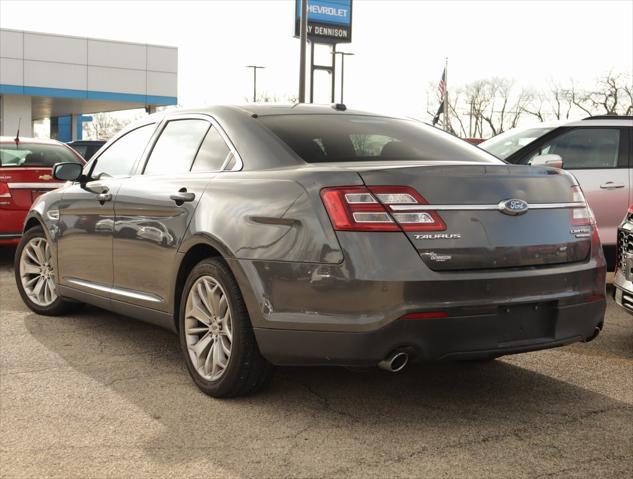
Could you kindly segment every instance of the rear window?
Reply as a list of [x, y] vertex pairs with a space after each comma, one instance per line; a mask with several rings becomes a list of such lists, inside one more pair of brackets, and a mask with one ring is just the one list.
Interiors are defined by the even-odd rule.
[[497, 159], [460, 139], [439, 130], [411, 120], [355, 115], [316, 114], [298, 115], [280, 115], [262, 116], [258, 119], [307, 163], [363, 161], [427, 161], [431, 162], [452, 161], [464, 161], [480, 163], [501, 163]]
[[54, 164], [62, 162], [70, 162], [81, 163], [79, 159], [73, 154], [64, 145], [56, 145], [28, 143], [21, 143], [0, 144], [0, 166], [5, 167], [52, 167]]

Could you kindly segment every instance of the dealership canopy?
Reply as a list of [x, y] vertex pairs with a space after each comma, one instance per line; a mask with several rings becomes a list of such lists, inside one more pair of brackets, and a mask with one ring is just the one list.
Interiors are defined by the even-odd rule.
[[22, 136], [32, 136], [32, 121], [47, 118], [68, 120], [70, 137], [80, 137], [82, 114], [136, 108], [175, 105], [177, 101], [177, 49], [172, 47], [2, 29], [0, 33], [0, 135], [15, 135], [19, 123]]

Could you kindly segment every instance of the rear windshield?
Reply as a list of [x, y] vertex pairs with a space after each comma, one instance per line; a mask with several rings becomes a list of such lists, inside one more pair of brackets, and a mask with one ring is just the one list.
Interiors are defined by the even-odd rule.
[[262, 116], [258, 119], [305, 161], [309, 163], [363, 161], [427, 161], [431, 162], [452, 161], [463, 161], [479, 163], [501, 163], [496, 158], [464, 141], [442, 131], [414, 121], [389, 118], [357, 115], [312, 114]]
[[0, 166], [5, 167], [52, 167], [55, 163], [66, 162], [71, 162], [80, 163], [80, 161], [69, 149], [62, 145], [39, 144], [33, 143], [23, 143], [21, 142], [16, 145], [15, 143], [0, 144]]

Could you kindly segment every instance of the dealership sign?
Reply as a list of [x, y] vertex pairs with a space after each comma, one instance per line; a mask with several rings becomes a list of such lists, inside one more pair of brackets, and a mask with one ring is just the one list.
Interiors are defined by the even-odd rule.
[[[307, 34], [310, 41], [317, 43], [347, 43], [351, 42], [352, 24], [352, 0], [308, 0], [307, 11]], [[299, 37], [300, 31], [301, 0], [296, 0], [295, 17], [295, 36]]]

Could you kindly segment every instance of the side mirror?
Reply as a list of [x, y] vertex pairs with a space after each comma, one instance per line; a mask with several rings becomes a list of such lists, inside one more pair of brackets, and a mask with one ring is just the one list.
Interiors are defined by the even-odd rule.
[[84, 166], [82, 164], [69, 162], [63, 163], [58, 163], [53, 166], [53, 177], [56, 179], [66, 181], [75, 181], [79, 180], [82, 175], [83, 169]]
[[561, 156], [556, 154], [543, 154], [545, 155], [540, 155], [533, 158], [529, 163], [532, 166], [547, 166], [556, 168], [561, 169], [563, 168], [563, 160]]

